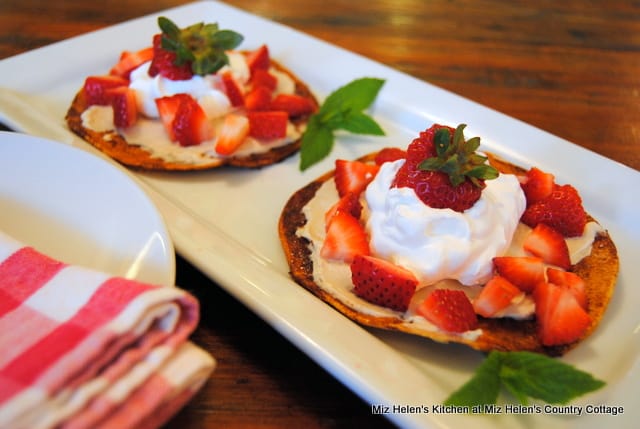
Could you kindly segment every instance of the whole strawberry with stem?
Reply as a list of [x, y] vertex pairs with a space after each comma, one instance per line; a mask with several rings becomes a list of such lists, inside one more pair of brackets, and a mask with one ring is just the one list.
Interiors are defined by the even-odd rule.
[[481, 141], [478, 136], [465, 141], [463, 131], [466, 125], [461, 123], [456, 129], [436, 124], [423, 132], [408, 146], [405, 164], [398, 171], [392, 186], [412, 188], [420, 199], [427, 205], [433, 208], [447, 208], [462, 212], [473, 206], [480, 197], [486, 181], [498, 177], [498, 171], [487, 163], [487, 157], [476, 153]]

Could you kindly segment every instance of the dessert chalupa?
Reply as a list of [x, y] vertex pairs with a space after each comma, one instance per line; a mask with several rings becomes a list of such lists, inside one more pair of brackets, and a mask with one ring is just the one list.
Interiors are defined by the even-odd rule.
[[220, 30], [216, 24], [197, 24], [181, 29], [168, 19], [161, 16], [158, 22], [162, 32], [153, 36], [152, 45], [134, 52], [125, 51], [108, 74], [88, 77], [74, 99], [66, 115], [67, 124], [72, 131], [112, 158], [127, 166], [150, 170], [201, 170], [227, 165], [255, 168], [276, 163], [297, 152], [308, 119], [318, 108], [318, 102], [307, 85], [287, 68], [272, 58], [267, 45], [262, 45], [255, 50], [243, 51], [233, 49], [242, 41], [242, 36], [230, 30]]
[[619, 263], [615, 245], [605, 229], [584, 210], [579, 193], [573, 185], [556, 183], [554, 175], [535, 167], [524, 169], [479, 151], [479, 138], [464, 139], [464, 124], [454, 128], [437, 124], [420, 133], [406, 148], [387, 148], [357, 160], [336, 160], [336, 168], [296, 191], [284, 206], [279, 222], [279, 234], [293, 280], [353, 320], [367, 326], [400, 331], [446, 343], [461, 343], [478, 350], [533, 351], [552, 356], [561, 355], [586, 338], [599, 325], [615, 288]]

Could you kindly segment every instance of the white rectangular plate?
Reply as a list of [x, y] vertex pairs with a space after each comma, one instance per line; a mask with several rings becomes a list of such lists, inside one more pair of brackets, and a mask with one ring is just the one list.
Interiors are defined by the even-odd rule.
[[[331, 157], [301, 174], [298, 169], [298, 155], [274, 166], [255, 171], [232, 169], [183, 174], [136, 174], [163, 212], [178, 251], [371, 405], [416, 406], [410, 413], [392, 409], [387, 418], [404, 427], [459, 427], [472, 423], [476, 428], [577, 427], [600, 427], [608, 423], [627, 427], [640, 416], [637, 405], [640, 341], [639, 289], [640, 265], [634, 260], [640, 252], [640, 202], [623, 191], [640, 188], [640, 173], [552, 135], [426, 83], [283, 26], [217, 2], [198, 2], [137, 19], [0, 61], [0, 85], [23, 94], [11, 107], [0, 99], [0, 120], [25, 132], [42, 135], [87, 149], [87, 145], [62, 129], [67, 106], [88, 75], [106, 73], [122, 51], [146, 47], [157, 30], [156, 18], [164, 14], [182, 26], [201, 21], [215, 22], [244, 34], [243, 48], [251, 49], [267, 42], [272, 55], [305, 80], [320, 98], [355, 78], [367, 76], [387, 79], [372, 112], [387, 131], [386, 138], [341, 137]], [[476, 416], [438, 413], [434, 407], [471, 376], [483, 355], [457, 345], [445, 345], [402, 334], [369, 330], [356, 325], [295, 284], [289, 276], [278, 238], [277, 223], [282, 207], [293, 192], [332, 167], [336, 158], [352, 159], [385, 146], [404, 145], [434, 121], [449, 124], [467, 123], [467, 134], [481, 136], [485, 147], [523, 166], [536, 165], [555, 174], [558, 181], [573, 183], [581, 192], [587, 209], [610, 231], [621, 257], [621, 271], [616, 293], [602, 323], [594, 335], [562, 359], [607, 381], [607, 387], [574, 402], [581, 406], [605, 404], [624, 407], [623, 415], [584, 413], [580, 417], [551, 412]], [[202, 311], [216, 311], [216, 303], [204, 303]]]

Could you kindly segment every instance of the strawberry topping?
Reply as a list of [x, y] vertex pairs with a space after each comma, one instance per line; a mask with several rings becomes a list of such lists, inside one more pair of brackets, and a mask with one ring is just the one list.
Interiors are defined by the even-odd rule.
[[110, 105], [110, 98], [105, 93], [109, 88], [124, 87], [128, 87], [129, 81], [123, 77], [107, 75], [108, 76], [90, 76], [85, 79], [83, 90], [86, 98], [89, 105]]
[[502, 256], [493, 258], [493, 263], [498, 274], [499, 274], [521, 290], [528, 293], [532, 292], [536, 285], [545, 280], [545, 267], [542, 259], [538, 257], [534, 257], [524, 256], [520, 257], [516, 256]]
[[552, 267], [547, 268], [547, 277], [549, 282], [559, 286], [567, 288], [574, 296], [580, 305], [586, 310], [588, 305], [588, 302], [585, 289], [586, 286], [584, 280], [578, 275], [572, 272], [560, 270]]
[[272, 90], [265, 86], [256, 86], [248, 92], [244, 98], [244, 103], [247, 110], [270, 110], [271, 106]]
[[257, 70], [268, 70], [270, 66], [270, 56], [268, 48], [266, 45], [262, 45], [257, 49], [249, 53], [246, 58], [247, 64], [252, 75]]
[[428, 295], [422, 303], [417, 307], [416, 312], [444, 331], [460, 333], [477, 328], [478, 322], [474, 308], [466, 294], [462, 290], [436, 289]]
[[247, 136], [249, 132], [249, 124], [248, 119], [244, 116], [236, 114], [229, 114], [225, 116], [222, 126], [218, 132], [216, 146], [216, 152], [222, 155], [231, 155], [240, 146]]
[[542, 344], [546, 346], [550, 346], [570, 343], [579, 339], [590, 325], [591, 321], [590, 317], [569, 289], [545, 282], [538, 285], [533, 292], [533, 296], [536, 306], [536, 312], [538, 335]]
[[339, 159], [335, 161], [335, 174], [334, 179], [338, 193], [341, 197], [350, 192], [359, 195], [375, 177], [379, 169], [379, 165], [365, 163], [358, 161], [351, 161]]
[[368, 301], [397, 311], [406, 311], [418, 284], [416, 277], [409, 271], [388, 261], [370, 256], [362, 255], [356, 255], [350, 265], [355, 294]]
[[135, 69], [144, 63], [152, 60], [154, 55], [154, 47], [148, 47], [135, 52], [127, 51], [123, 51], [118, 62], [110, 71], [110, 75], [118, 76], [129, 79], [131, 71]]
[[535, 167], [533, 167], [527, 172], [523, 182], [521, 185], [527, 201], [527, 206], [545, 198], [550, 195], [554, 188], [554, 176]]
[[537, 225], [525, 239], [523, 246], [525, 250], [538, 257], [542, 258], [544, 262], [554, 265], [566, 270], [570, 267], [571, 263], [568, 248], [563, 236], [556, 230], [542, 223]]
[[405, 150], [399, 148], [393, 147], [387, 147], [389, 148], [384, 148], [377, 153], [375, 157], [375, 162], [377, 165], [381, 165], [386, 162], [392, 162], [397, 160], [406, 158], [407, 154]]
[[506, 279], [498, 275], [489, 280], [483, 287], [481, 292], [473, 302], [473, 308], [478, 315], [485, 317], [491, 317], [501, 310], [510, 305], [513, 299], [519, 295], [524, 294], [521, 290]]
[[315, 111], [315, 106], [309, 98], [294, 94], [277, 94], [271, 102], [270, 110], [275, 110], [286, 111], [290, 117], [294, 117], [311, 114]]
[[162, 46], [162, 34], [156, 34], [153, 38], [153, 58], [148, 72], [151, 77], [159, 75], [172, 80], [189, 80], [194, 75], [191, 69], [191, 65], [189, 62], [185, 62], [180, 65], [176, 65], [176, 53], [171, 51], [165, 50]]
[[250, 135], [255, 138], [268, 140], [286, 137], [288, 118], [287, 113], [282, 111], [251, 111], [247, 114], [250, 126]]
[[359, 219], [361, 215], [362, 209], [362, 205], [358, 197], [358, 195], [352, 192], [349, 192], [339, 199], [325, 214], [325, 225], [328, 226], [331, 220], [336, 213], [340, 212], [344, 212], [348, 213], [354, 217], [354, 218]]
[[124, 128], [130, 127], [136, 123], [138, 116], [136, 95], [134, 90], [132, 90], [128, 87], [118, 86], [120, 87], [109, 88], [105, 90], [105, 97], [109, 100], [114, 112], [114, 123], [117, 127]]
[[338, 211], [331, 219], [326, 228], [326, 236], [320, 251], [321, 257], [332, 260], [338, 260], [350, 263], [357, 254], [367, 255], [370, 253], [368, 239], [365, 231], [359, 221], [349, 213], [342, 211]]
[[539, 224], [545, 224], [554, 228], [567, 237], [579, 236], [583, 233], [587, 219], [586, 213], [582, 205], [582, 201], [576, 189], [570, 185], [556, 185], [550, 194], [528, 206], [522, 216], [521, 221], [527, 225], [534, 227]]

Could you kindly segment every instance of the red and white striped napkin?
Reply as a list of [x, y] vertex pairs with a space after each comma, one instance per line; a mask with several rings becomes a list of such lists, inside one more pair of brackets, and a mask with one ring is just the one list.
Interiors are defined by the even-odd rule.
[[198, 324], [199, 304], [192, 295], [178, 288], [151, 285], [60, 262], [18, 242], [0, 231], [0, 428], [11, 429], [64, 428], [152, 428], [160, 426], [182, 407], [207, 380], [216, 363], [211, 356], [188, 341], [188, 337]]

